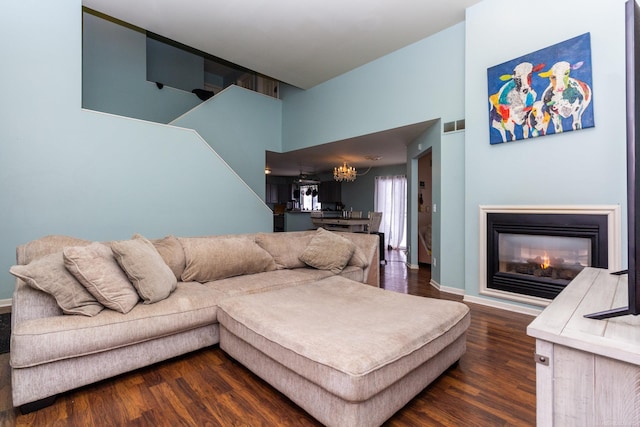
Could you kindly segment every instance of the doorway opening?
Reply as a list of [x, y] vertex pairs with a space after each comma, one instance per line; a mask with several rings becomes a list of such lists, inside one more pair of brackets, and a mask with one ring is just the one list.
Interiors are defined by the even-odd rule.
[[432, 151], [430, 148], [423, 156], [418, 159], [418, 233], [418, 263], [421, 264], [431, 265], [432, 261], [432, 206], [433, 202], [432, 195]]
[[376, 176], [375, 181], [375, 211], [382, 212], [382, 219], [379, 231], [384, 233], [387, 247], [394, 249], [406, 249], [407, 201], [407, 180], [405, 175], [399, 175], [395, 176]]

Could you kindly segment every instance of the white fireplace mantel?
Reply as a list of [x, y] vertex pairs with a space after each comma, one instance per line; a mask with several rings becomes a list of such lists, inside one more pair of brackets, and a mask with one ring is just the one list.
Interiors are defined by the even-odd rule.
[[608, 259], [609, 271], [617, 271], [621, 269], [621, 212], [620, 205], [479, 205], [479, 291], [481, 295], [513, 301], [538, 306], [547, 306], [552, 300], [532, 296], [524, 295], [488, 288], [487, 281], [487, 214], [492, 213], [527, 214], [560, 214], [583, 215], [606, 215], [607, 219], [608, 247]]

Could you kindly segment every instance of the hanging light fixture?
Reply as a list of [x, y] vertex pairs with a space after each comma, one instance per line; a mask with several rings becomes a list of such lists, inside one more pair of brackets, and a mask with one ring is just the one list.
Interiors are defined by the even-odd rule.
[[342, 166], [334, 168], [334, 179], [337, 181], [355, 181], [357, 173], [355, 167], [348, 166], [345, 161]]

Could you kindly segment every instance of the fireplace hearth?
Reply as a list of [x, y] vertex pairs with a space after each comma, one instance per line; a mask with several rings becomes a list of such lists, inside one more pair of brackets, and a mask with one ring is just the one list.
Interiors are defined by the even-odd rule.
[[[611, 239], [617, 240], [615, 236], [610, 236], [612, 223], [611, 212], [589, 211], [574, 211], [542, 210], [524, 211], [516, 209], [507, 209], [503, 212], [487, 209], [480, 221], [485, 234], [480, 243], [485, 245], [485, 253], [481, 255], [484, 273], [481, 283], [480, 293], [541, 305], [545, 305], [559, 294], [570, 281], [585, 267], [607, 268], [617, 266], [618, 260], [610, 260]], [[514, 299], [504, 295], [514, 295]]]

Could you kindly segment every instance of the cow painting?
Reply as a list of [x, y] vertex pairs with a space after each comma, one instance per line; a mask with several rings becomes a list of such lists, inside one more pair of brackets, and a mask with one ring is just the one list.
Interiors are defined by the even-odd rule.
[[488, 68], [487, 73], [487, 84], [489, 139], [490, 144], [499, 144], [518, 140], [529, 139], [583, 129], [594, 126], [592, 64], [590, 34], [586, 33], [567, 40]]
[[572, 130], [577, 130], [582, 128], [582, 115], [591, 102], [592, 98], [591, 89], [588, 84], [574, 78], [570, 77], [570, 72], [580, 68], [584, 62], [579, 62], [573, 65], [566, 61], [561, 61], [556, 63], [547, 71], [538, 74], [541, 77], [549, 79], [549, 85], [542, 95], [542, 100], [550, 115], [554, 126], [555, 133], [563, 132], [562, 118], [572, 118]]
[[535, 101], [533, 104], [527, 116], [526, 122], [526, 126], [531, 137], [537, 137], [546, 135], [551, 118], [546, 106], [542, 101]]
[[507, 74], [500, 76], [500, 80], [506, 82], [497, 93], [490, 96], [490, 117], [492, 125], [500, 134], [503, 142], [507, 142], [507, 135], [512, 141], [516, 140], [515, 127], [519, 126], [523, 127], [523, 135], [526, 139], [529, 135], [528, 129], [525, 125], [527, 117], [536, 99], [537, 94], [533, 89], [531, 85], [532, 74], [542, 69], [545, 64], [540, 64], [535, 66], [528, 62], [524, 62], [517, 65], [514, 69], [512, 74]]

